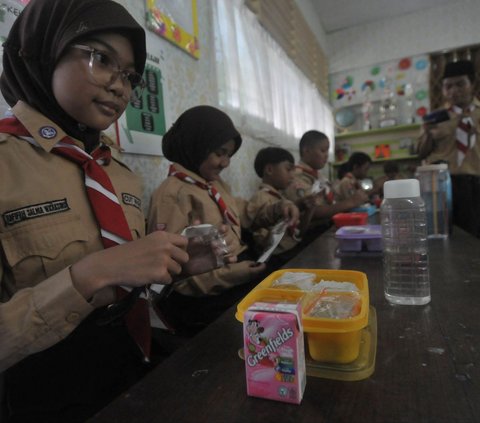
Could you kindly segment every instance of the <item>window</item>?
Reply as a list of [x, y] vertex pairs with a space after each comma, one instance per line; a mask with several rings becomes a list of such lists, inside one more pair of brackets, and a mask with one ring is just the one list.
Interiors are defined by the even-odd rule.
[[301, 136], [306, 130], [315, 129], [324, 132], [333, 142], [334, 128], [332, 113], [327, 100], [320, 94], [315, 86], [296, 66], [259, 23], [254, 14], [244, 5], [242, 0], [215, 0], [213, 4], [217, 69], [219, 85], [219, 103], [230, 115], [241, 132], [272, 144], [296, 150]]

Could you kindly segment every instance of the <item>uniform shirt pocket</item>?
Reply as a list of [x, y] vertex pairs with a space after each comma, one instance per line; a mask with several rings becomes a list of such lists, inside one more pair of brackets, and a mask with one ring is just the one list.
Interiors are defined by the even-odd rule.
[[144, 236], [145, 232], [146, 223], [144, 214], [138, 210], [124, 210], [124, 214], [126, 219], [132, 235], [132, 239], [135, 240]]
[[87, 249], [88, 233], [82, 224], [79, 216], [71, 214], [67, 216], [46, 217], [11, 230], [0, 235], [0, 240], [8, 266], [7, 272], [11, 272], [17, 289], [33, 286], [72, 264], [88, 253]]

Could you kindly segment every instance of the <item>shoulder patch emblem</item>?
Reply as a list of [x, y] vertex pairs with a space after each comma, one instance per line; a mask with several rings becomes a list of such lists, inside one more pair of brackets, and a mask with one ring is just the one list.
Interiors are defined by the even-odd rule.
[[43, 138], [47, 139], [51, 139], [55, 137], [57, 135], [57, 131], [54, 127], [48, 126], [44, 126], [39, 129], [39, 135]]

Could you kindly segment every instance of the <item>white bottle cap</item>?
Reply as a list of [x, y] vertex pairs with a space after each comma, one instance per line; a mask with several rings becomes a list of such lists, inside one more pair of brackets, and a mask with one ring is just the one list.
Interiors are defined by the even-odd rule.
[[420, 197], [420, 185], [418, 179], [401, 179], [399, 180], [386, 181], [383, 186], [384, 194], [384, 199], [393, 198], [403, 198]]

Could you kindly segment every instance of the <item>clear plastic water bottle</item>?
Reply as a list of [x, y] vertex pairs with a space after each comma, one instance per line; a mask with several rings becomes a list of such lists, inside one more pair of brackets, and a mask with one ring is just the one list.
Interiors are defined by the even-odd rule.
[[405, 179], [384, 182], [384, 198], [380, 211], [382, 228], [384, 287], [385, 298], [392, 304], [421, 305], [429, 303], [431, 298], [428, 259], [426, 210], [424, 202], [420, 195], [420, 186], [418, 179]]

